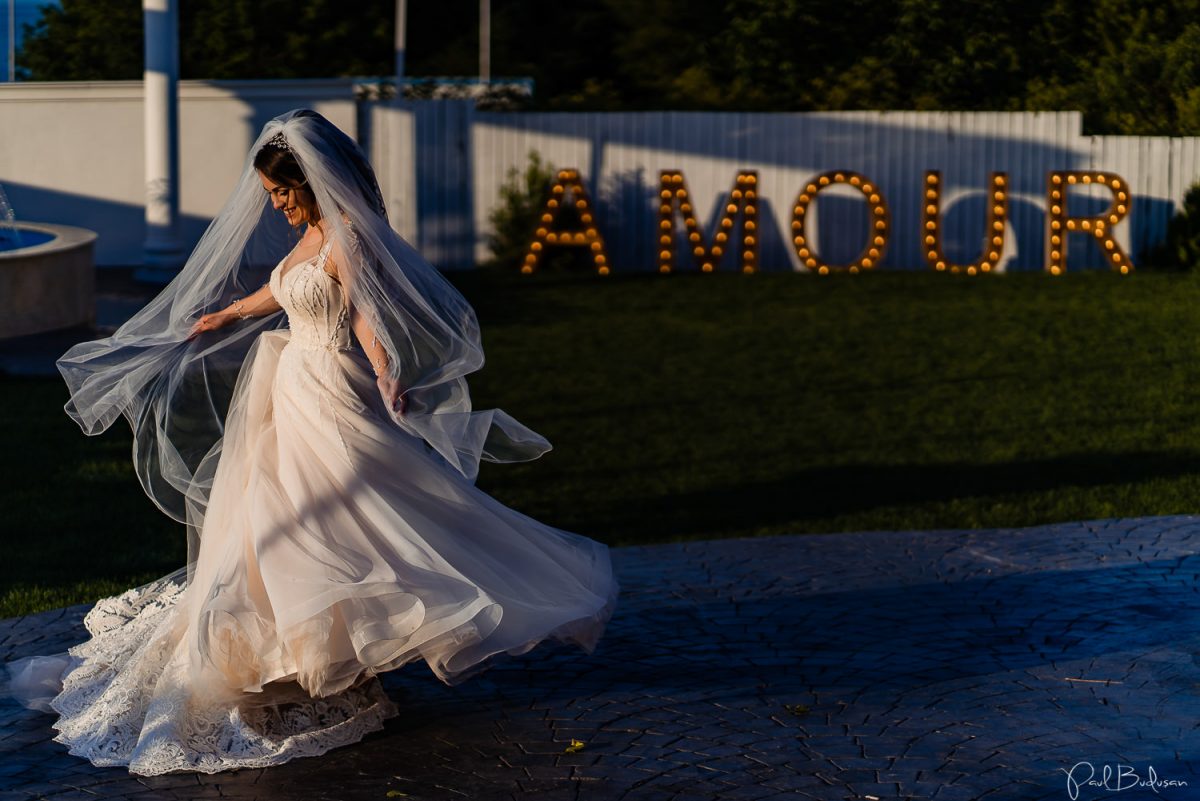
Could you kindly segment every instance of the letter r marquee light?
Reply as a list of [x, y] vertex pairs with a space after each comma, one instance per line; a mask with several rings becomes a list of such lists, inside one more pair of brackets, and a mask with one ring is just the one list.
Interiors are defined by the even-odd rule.
[[[1055, 276], [1066, 271], [1068, 234], [1076, 232], [1089, 233], [1099, 241], [1103, 254], [1113, 270], [1127, 275], [1133, 268], [1133, 264], [1110, 233], [1112, 227], [1127, 215], [1131, 204], [1127, 181], [1115, 174], [1097, 171], [1051, 171], [1048, 180], [1046, 270]], [[1114, 197], [1105, 213], [1094, 216], [1069, 216], [1067, 209], [1068, 186], [1077, 184], [1106, 186]]]

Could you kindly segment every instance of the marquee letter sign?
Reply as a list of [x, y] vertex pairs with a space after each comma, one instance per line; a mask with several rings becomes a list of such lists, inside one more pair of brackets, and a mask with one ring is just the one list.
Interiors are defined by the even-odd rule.
[[942, 246], [941, 181], [940, 172], [931, 170], [925, 173], [925, 186], [922, 219], [923, 251], [930, 267], [938, 271], [958, 272], [963, 271], [970, 275], [989, 271], [997, 265], [1004, 249], [1005, 222], [1007, 216], [1006, 173], [993, 171], [990, 176], [991, 191], [987, 210], [984, 247], [980, 257], [970, 264], [960, 265], [952, 262], [945, 257]]
[[[1124, 274], [1133, 269], [1133, 264], [1110, 234], [1111, 228], [1127, 215], [1131, 203], [1126, 181], [1114, 174], [1094, 171], [1053, 171], [1049, 174], [1048, 191], [1048, 221], [1046, 270], [1055, 275], [1065, 272], [1068, 234], [1081, 231], [1092, 234], [1100, 243], [1102, 252], [1112, 268]], [[1106, 186], [1114, 197], [1106, 211], [1099, 215], [1088, 217], [1073, 217], [1068, 215], [1067, 206], [1068, 186], [1080, 183]]]
[[[821, 275], [836, 271], [856, 273], [878, 267], [886, 251], [891, 226], [889, 211], [881, 190], [864, 176], [849, 170], [833, 170], [817, 175], [807, 182], [796, 198], [791, 225], [793, 249], [807, 270]], [[670, 273], [674, 268], [679, 241], [685, 241], [693, 263], [703, 272], [716, 271], [726, 253], [733, 251], [742, 272], [753, 273], [759, 270], [760, 241], [758, 172], [739, 169], [732, 189], [722, 203], [718, 225], [709, 240], [701, 227], [681, 169], [661, 171], [655, 255], [659, 272]], [[1057, 170], [1048, 173], [1047, 184], [1045, 270], [1054, 276], [1066, 272], [1068, 235], [1084, 232], [1096, 238], [1107, 265], [1125, 275], [1135, 267], [1112, 235], [1113, 228], [1130, 213], [1132, 201], [1127, 181], [1112, 172]], [[1009, 205], [1009, 182], [1006, 172], [991, 171], [982, 250], [970, 264], [957, 264], [946, 257], [942, 241], [943, 217], [941, 172], [930, 169], [923, 174], [920, 240], [924, 259], [934, 271], [973, 274], [996, 272], [1004, 253]], [[584, 182], [576, 169], [559, 170], [520, 271], [532, 274], [549, 246], [586, 247], [600, 275], [611, 272], [604, 241], [595, 222], [592, 207]], [[811, 205], [822, 190], [843, 182], [864, 194], [870, 218], [864, 248], [853, 262], [841, 265], [825, 263], [811, 245], [805, 230]], [[1072, 217], [1067, 211], [1070, 186], [1096, 184], [1110, 192], [1113, 200], [1101, 215]], [[683, 219], [686, 231], [680, 236], [676, 228], [679, 216]]]
[[689, 249], [694, 263], [704, 272], [712, 272], [720, 262], [731, 237], [736, 217], [740, 215], [742, 219], [741, 240], [737, 249], [743, 273], [752, 273], [756, 269], [758, 246], [757, 217], [757, 173], [753, 171], [739, 171], [712, 240], [706, 245], [703, 232], [698, 223], [682, 171], [678, 170], [665, 170], [660, 173], [659, 239], [658, 257], [659, 271], [664, 274], [671, 271], [675, 256], [676, 238], [675, 223], [677, 210], [684, 218]]
[[[589, 248], [598, 271], [602, 276], [610, 273], [603, 239], [595, 223], [590, 201], [584, 183], [576, 169], [564, 169], [559, 171], [532, 241], [525, 256], [521, 273], [532, 273], [537, 266], [548, 245]], [[554, 227], [559, 216], [572, 203], [578, 215], [579, 227], [571, 228]]]
[[[802, 263], [811, 271], [826, 274], [834, 270], [848, 270], [852, 273], [876, 267], [885, 252], [889, 229], [889, 217], [887, 208], [879, 189], [861, 175], [847, 170], [838, 170], [824, 173], [818, 176], [799, 193], [795, 203], [792, 225], [794, 248]], [[846, 183], [860, 190], [867, 198], [871, 215], [867, 244], [856, 260], [848, 265], [830, 265], [825, 263], [809, 245], [805, 233], [804, 226], [807, 209], [820, 191], [834, 183]]]

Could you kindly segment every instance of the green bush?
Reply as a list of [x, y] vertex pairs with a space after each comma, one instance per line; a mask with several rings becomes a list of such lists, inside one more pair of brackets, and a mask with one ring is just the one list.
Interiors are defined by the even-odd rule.
[[519, 269], [544, 207], [554, 175], [553, 165], [543, 161], [539, 153], [531, 150], [528, 156], [529, 162], [524, 171], [512, 166], [499, 192], [501, 201], [490, 213], [488, 218], [492, 228], [488, 236], [488, 244], [493, 256], [488, 266]]
[[1150, 250], [1145, 265], [1151, 269], [1182, 272], [1193, 270], [1200, 262], [1200, 184], [1194, 184], [1185, 195], [1182, 206], [1168, 224], [1166, 235], [1162, 243]]
[[[515, 167], [509, 169], [505, 182], [500, 189], [500, 202], [489, 214], [490, 232], [486, 237], [493, 257], [486, 266], [519, 270], [537, 228], [542, 224], [541, 219], [557, 170], [551, 163], [545, 162], [537, 151], [529, 151], [529, 163], [523, 171]], [[538, 266], [537, 271], [561, 271], [580, 266], [586, 269], [591, 265], [590, 253], [586, 248], [548, 246]], [[578, 228], [580, 224], [575, 207], [568, 205], [557, 214], [556, 226], [562, 228]]]

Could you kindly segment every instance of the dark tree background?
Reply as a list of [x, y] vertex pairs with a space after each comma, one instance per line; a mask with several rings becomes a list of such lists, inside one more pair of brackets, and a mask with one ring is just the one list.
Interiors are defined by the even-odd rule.
[[[1200, 135], [1200, 0], [715, 0], [493, 0], [492, 74], [534, 78], [536, 106], [551, 109], [733, 109], [778, 110], [904, 109], [993, 110], [1082, 109], [1089, 133]], [[392, 72], [393, 0], [308, 0], [300, 4], [278, 0], [188, 0], [181, 5], [181, 71], [184, 78], [252, 78], [386, 76]], [[28, 29], [19, 62], [26, 80], [137, 79], [142, 73], [141, 8], [137, 0], [62, 0], [62, 8], [48, 7], [37, 25]], [[472, 75], [476, 72], [478, 0], [409, 3], [409, 75]]]

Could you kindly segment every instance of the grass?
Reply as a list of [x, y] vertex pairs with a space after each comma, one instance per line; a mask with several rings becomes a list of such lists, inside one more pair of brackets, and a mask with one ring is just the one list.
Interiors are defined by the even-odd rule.
[[[480, 271], [453, 277], [479, 311], [488, 363], [471, 379], [476, 408], [498, 406], [549, 438], [555, 449], [531, 464], [484, 465], [477, 485], [507, 504], [550, 524], [615, 545], [806, 532], [1023, 526], [1057, 521], [1196, 512], [1200, 504], [1200, 321], [1200, 278], [1187, 275], [1082, 273], [1053, 278], [1039, 274], [975, 277], [899, 272], [819, 277], [787, 274], [563, 275], [508, 276]], [[6, 457], [0, 461], [5, 557], [0, 564], [0, 617], [86, 601], [170, 571], [182, 563], [184, 532], [150, 505], [132, 473], [128, 426], [121, 421], [99, 438], [85, 438], [61, 410], [66, 392], [58, 380], [0, 377]]]

